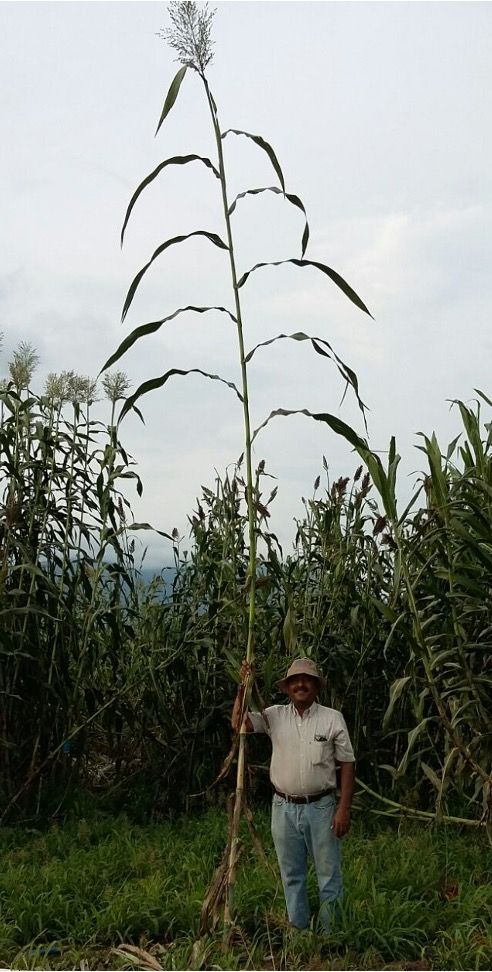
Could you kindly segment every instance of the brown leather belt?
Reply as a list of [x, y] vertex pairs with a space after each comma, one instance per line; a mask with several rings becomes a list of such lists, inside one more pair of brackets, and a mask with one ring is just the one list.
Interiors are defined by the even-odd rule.
[[299, 804], [309, 804], [318, 801], [324, 796], [332, 794], [336, 792], [334, 788], [327, 789], [319, 793], [306, 796], [291, 796], [280, 791], [274, 788], [274, 792], [288, 803]]

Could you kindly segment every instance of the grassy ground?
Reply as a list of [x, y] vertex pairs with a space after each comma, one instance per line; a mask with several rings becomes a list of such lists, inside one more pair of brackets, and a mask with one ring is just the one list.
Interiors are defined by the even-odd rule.
[[[257, 812], [256, 821], [273, 868], [269, 870], [249, 849], [243, 853], [237, 892], [237, 906], [241, 930], [233, 947], [224, 949], [219, 932], [197, 941], [201, 902], [225, 844], [225, 813], [210, 810], [204, 817], [138, 827], [124, 817], [93, 816], [40, 831], [13, 828], [0, 830], [0, 965], [21, 969], [125, 969], [159, 967], [166, 969], [490, 969], [492, 965], [492, 912], [491, 851], [483, 836], [444, 828], [434, 832], [409, 824], [398, 832], [388, 826], [377, 829], [358, 814], [351, 834], [344, 844], [345, 902], [328, 941], [315, 932], [294, 933], [286, 927], [283, 900], [268, 832], [268, 814]], [[317, 900], [312, 882], [313, 906]]]

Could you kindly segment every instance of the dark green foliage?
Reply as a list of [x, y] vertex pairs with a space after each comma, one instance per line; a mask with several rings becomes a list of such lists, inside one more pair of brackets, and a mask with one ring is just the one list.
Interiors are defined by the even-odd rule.
[[[9, 819], [55, 812], [71, 799], [73, 786], [97, 790], [108, 806], [126, 805], [137, 820], [224, 799], [224, 784], [210, 788], [230, 747], [231, 686], [244, 653], [247, 634], [244, 600], [250, 583], [247, 542], [246, 486], [240, 466], [203, 491], [190, 518], [190, 536], [186, 543], [174, 533], [172, 582], [157, 576], [150, 588], [139, 583], [131, 555], [131, 527], [149, 529], [149, 524], [135, 524], [119, 490], [126, 476], [136, 476], [111, 426], [105, 428], [91, 421], [87, 405], [63, 406], [11, 388], [3, 394], [2, 450], [1, 687], [3, 702], [1, 717], [2, 802]], [[256, 679], [265, 702], [282, 701], [274, 686], [294, 654], [313, 654], [328, 677], [327, 704], [342, 708], [354, 739], [361, 782], [393, 801], [373, 806], [392, 815], [401, 803], [413, 813], [435, 812], [487, 823], [489, 793], [485, 778], [490, 766], [490, 692], [491, 624], [488, 562], [492, 555], [490, 500], [492, 484], [489, 426], [483, 433], [479, 412], [459, 406], [466, 433], [442, 455], [434, 437], [423, 437], [429, 472], [424, 481], [426, 504], [391, 522], [396, 496], [388, 495], [388, 513], [381, 509], [369, 476], [361, 467], [353, 478], [316, 484], [297, 527], [293, 551], [285, 555], [268, 524], [276, 492], [262, 461], [257, 468], [253, 490], [257, 524], [256, 597]], [[249, 799], [268, 795], [268, 742], [250, 739]], [[381, 468], [380, 483], [394, 491], [394, 479]]]
[[3, 811], [17, 813], [23, 805], [25, 792], [41, 806], [45, 768], [52, 783], [56, 778], [61, 792], [80, 767], [90, 728], [97, 719], [103, 723], [118, 706], [118, 653], [133, 630], [129, 602], [133, 585], [132, 559], [125, 527], [127, 502], [120, 491], [121, 480], [132, 478], [141, 485], [111, 427], [105, 428], [90, 419], [90, 400], [39, 397], [9, 385], [1, 394], [0, 454], [1, 522], [0, 692], [2, 700], [0, 730], [1, 802]]

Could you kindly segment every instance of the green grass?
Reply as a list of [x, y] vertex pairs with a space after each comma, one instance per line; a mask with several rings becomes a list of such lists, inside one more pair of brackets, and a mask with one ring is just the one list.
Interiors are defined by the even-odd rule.
[[[490, 849], [482, 836], [445, 829], [430, 831], [410, 824], [398, 832], [390, 826], [375, 828], [358, 816], [344, 847], [345, 899], [328, 941], [313, 931], [299, 934], [288, 929], [270, 838], [267, 812], [258, 811], [255, 819], [274, 871], [264, 866], [250, 849], [246, 838], [236, 896], [240, 929], [234, 946], [224, 949], [219, 931], [198, 941], [201, 901], [224, 846], [226, 815], [216, 809], [201, 817], [144, 826], [133, 825], [127, 818], [94, 816], [41, 830], [0, 829], [0, 965], [19, 969], [144, 968], [146, 959], [116, 949], [129, 944], [151, 953], [163, 969], [351, 969], [413, 968], [432, 969], [486, 969], [492, 966], [492, 885], [490, 881]], [[315, 883], [311, 874], [311, 892], [316, 905]]]

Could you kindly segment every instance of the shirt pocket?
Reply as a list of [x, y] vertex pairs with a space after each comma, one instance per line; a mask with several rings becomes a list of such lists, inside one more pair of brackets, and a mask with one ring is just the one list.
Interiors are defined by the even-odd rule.
[[311, 745], [311, 762], [313, 766], [316, 766], [328, 763], [332, 754], [333, 749], [332, 742], [327, 738], [317, 739], [315, 738]]

